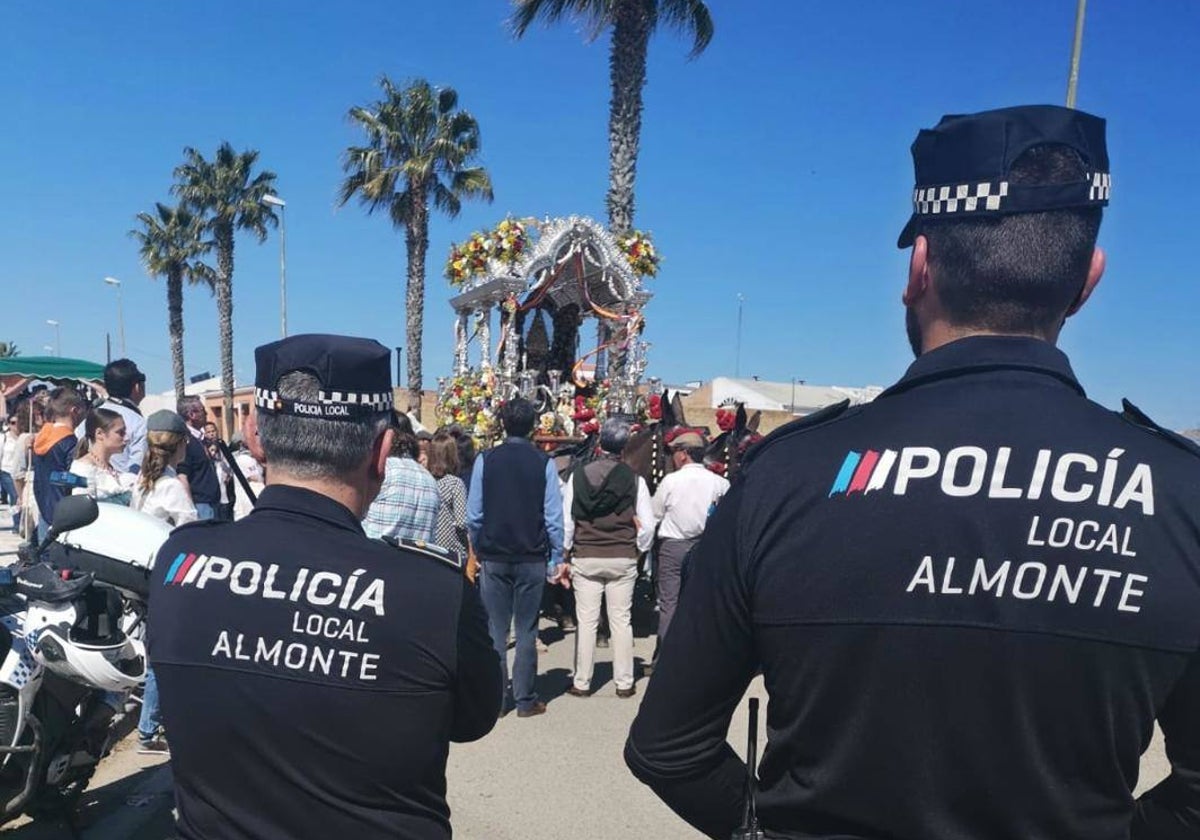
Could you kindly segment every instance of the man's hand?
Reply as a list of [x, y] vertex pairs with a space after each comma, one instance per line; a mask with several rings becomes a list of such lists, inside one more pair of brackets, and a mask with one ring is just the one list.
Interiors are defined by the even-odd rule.
[[571, 589], [571, 569], [570, 564], [566, 562], [562, 562], [555, 566], [548, 577], [548, 582], [553, 585], [559, 585], [567, 589]]

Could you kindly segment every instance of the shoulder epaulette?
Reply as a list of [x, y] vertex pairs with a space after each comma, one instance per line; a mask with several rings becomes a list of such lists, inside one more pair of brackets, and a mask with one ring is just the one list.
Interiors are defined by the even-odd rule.
[[1162, 438], [1177, 447], [1195, 456], [1200, 457], [1200, 445], [1184, 436], [1161, 426], [1154, 421], [1140, 409], [1127, 399], [1123, 399], [1120, 415], [1126, 421]]
[[847, 399], [792, 421], [774, 430], [759, 442], [754, 445], [741, 464], [742, 469], [748, 467], [760, 456], [763, 451], [781, 440], [825, 425], [844, 416], [851, 406], [850, 401]]
[[395, 548], [419, 554], [436, 560], [458, 571], [463, 571], [463, 561], [459, 554], [443, 547], [423, 540], [418, 540], [385, 536], [382, 540]]

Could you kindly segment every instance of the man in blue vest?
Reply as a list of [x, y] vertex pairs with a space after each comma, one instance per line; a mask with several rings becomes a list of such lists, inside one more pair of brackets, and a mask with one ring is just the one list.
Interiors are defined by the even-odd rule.
[[505, 714], [515, 705], [519, 718], [540, 715], [546, 711], [546, 704], [538, 700], [534, 685], [537, 669], [537, 622], [545, 581], [569, 585], [562, 559], [563, 531], [563, 506], [555, 464], [529, 440], [537, 419], [533, 404], [519, 397], [506, 403], [498, 412], [507, 440], [477, 458], [471, 476], [467, 515], [469, 536], [482, 568], [482, 596], [488, 613], [491, 638], [502, 662], [507, 686], [507, 641], [510, 624], [515, 626], [516, 646], [512, 672], [512, 702], [504, 701]]

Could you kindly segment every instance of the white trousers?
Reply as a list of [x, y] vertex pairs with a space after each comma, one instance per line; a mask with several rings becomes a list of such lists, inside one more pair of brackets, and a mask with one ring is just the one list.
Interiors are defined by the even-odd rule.
[[637, 573], [637, 558], [612, 558], [578, 557], [572, 561], [572, 584], [575, 589], [577, 618], [574, 685], [581, 690], [589, 690], [594, 668], [595, 645], [602, 598], [606, 595], [607, 611], [610, 627], [614, 682], [618, 689], [628, 689], [634, 686], [633, 657], [633, 634], [631, 620], [632, 602]]

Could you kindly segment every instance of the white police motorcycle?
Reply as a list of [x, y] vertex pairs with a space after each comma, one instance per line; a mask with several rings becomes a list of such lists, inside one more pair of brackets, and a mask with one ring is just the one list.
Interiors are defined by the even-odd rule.
[[8, 633], [0, 633], [0, 825], [24, 813], [36, 818], [73, 818], [74, 808], [100, 762], [108, 753], [130, 696], [144, 682], [146, 669], [144, 631], [149, 575], [157, 552], [171, 527], [151, 516], [79, 495], [65, 497], [57, 506], [52, 527], [43, 544], [22, 546], [18, 566], [0, 570], [0, 621]]

